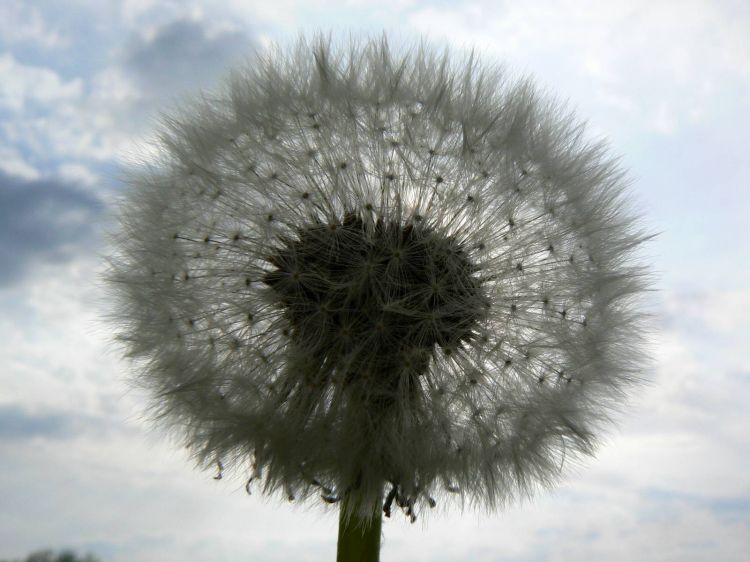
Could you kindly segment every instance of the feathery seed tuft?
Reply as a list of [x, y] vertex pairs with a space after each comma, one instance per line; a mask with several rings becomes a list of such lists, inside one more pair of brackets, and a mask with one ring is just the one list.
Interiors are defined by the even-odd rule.
[[600, 144], [587, 143], [574, 119], [540, 97], [528, 81], [511, 83], [497, 70], [420, 47], [403, 53], [392, 50], [385, 40], [357, 42], [342, 50], [319, 38], [288, 50], [274, 49], [234, 74], [223, 92], [163, 121], [159, 163], [135, 175], [120, 212], [120, 231], [109, 277], [118, 297], [118, 333], [132, 357], [143, 360], [138, 381], [153, 392], [155, 412], [179, 434], [205, 468], [246, 473], [248, 493], [255, 483], [292, 501], [316, 498], [326, 505], [347, 496], [365, 518], [381, 507], [388, 516], [395, 504], [413, 521], [420, 509], [452, 496], [492, 508], [555, 482], [564, 463], [593, 452], [596, 438], [642, 370], [638, 300], [648, 281], [635, 253], [645, 237], [627, 203], [624, 173]]

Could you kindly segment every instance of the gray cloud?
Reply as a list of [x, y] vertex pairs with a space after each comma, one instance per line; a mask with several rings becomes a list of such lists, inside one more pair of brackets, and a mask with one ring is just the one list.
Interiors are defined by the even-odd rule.
[[36, 437], [59, 439], [69, 438], [82, 432], [88, 427], [99, 427], [99, 422], [89, 417], [60, 413], [33, 413], [15, 405], [2, 405], [0, 409], [0, 440], [9, 441], [25, 440]]
[[742, 494], [729, 497], [713, 497], [654, 487], [650, 487], [639, 491], [643, 500], [642, 509], [647, 513], [656, 514], [661, 517], [671, 516], [684, 510], [686, 505], [709, 511], [726, 523], [739, 522], [747, 522], [750, 515], [750, 496]]
[[123, 66], [133, 78], [145, 97], [168, 98], [201, 87], [210, 86], [218, 80], [229, 64], [251, 53], [256, 45], [254, 40], [244, 32], [235, 30], [213, 30], [204, 22], [182, 19], [169, 23], [159, 28], [153, 36], [134, 41], [126, 52]]
[[12, 283], [20, 279], [33, 261], [45, 261], [60, 262], [69, 260], [85, 249], [92, 249], [96, 244], [96, 224], [104, 208], [103, 204], [94, 196], [66, 183], [52, 179], [34, 180], [30, 181], [0, 173], [0, 286]]

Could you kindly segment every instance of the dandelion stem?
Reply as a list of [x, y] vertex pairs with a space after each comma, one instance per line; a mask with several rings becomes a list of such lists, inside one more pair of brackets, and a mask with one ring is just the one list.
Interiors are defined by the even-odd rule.
[[362, 517], [356, 507], [349, 504], [349, 497], [345, 497], [341, 503], [339, 522], [337, 554], [337, 562], [378, 562], [380, 549], [382, 520], [382, 511], [378, 508], [371, 517]]

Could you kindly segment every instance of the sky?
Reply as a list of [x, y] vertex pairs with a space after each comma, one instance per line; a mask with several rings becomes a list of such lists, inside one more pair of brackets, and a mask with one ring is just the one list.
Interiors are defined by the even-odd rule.
[[617, 430], [607, 435], [595, 458], [568, 471], [559, 487], [495, 514], [444, 509], [413, 525], [400, 516], [385, 521], [382, 561], [741, 561], [750, 544], [750, 345], [749, 160], [746, 147], [750, 110], [750, 4], [743, 0], [482, 1], [352, 0], [343, 2], [278, 0], [166, 1], [4, 0], [0, 5], [0, 559], [21, 558], [33, 550], [70, 548], [97, 555], [103, 562], [320, 561], [335, 559], [336, 509], [290, 505], [244, 492], [242, 482], [194, 470], [186, 453], [143, 420], [144, 397], [126, 383], [129, 365], [120, 358], [103, 315], [107, 302], [100, 279], [113, 200], [125, 189], [121, 174], [141, 151], [160, 115], [192, 92], [215, 87], [229, 66], [277, 42], [287, 45], [301, 34], [324, 30], [337, 37], [384, 32], [407, 41], [421, 36], [459, 51], [474, 49], [487, 61], [503, 64], [514, 75], [532, 75], [539, 86], [568, 104], [586, 122], [590, 138], [605, 138], [629, 172], [632, 193], [651, 231], [661, 233], [645, 250], [659, 280], [646, 302], [653, 315], [651, 383], [636, 393]]

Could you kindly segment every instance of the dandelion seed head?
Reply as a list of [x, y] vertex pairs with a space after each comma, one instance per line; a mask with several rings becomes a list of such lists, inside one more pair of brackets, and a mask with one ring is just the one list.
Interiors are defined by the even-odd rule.
[[601, 144], [588, 143], [575, 119], [538, 95], [529, 81], [510, 83], [500, 71], [422, 47], [397, 53], [383, 40], [361, 41], [341, 49], [320, 38], [270, 52], [233, 75], [222, 92], [164, 120], [159, 162], [132, 176], [132, 187], [120, 209], [120, 227], [110, 277], [117, 296], [119, 337], [142, 366], [137, 380], [152, 392], [156, 413], [181, 436], [203, 466], [224, 474], [252, 469], [248, 483], [295, 501], [310, 499], [331, 505], [347, 494], [365, 515], [399, 506], [412, 520], [420, 508], [450, 497], [492, 509], [557, 481], [563, 464], [593, 451], [597, 436], [642, 371], [638, 298], [648, 283], [635, 253], [644, 239], [625, 197], [625, 175]]

